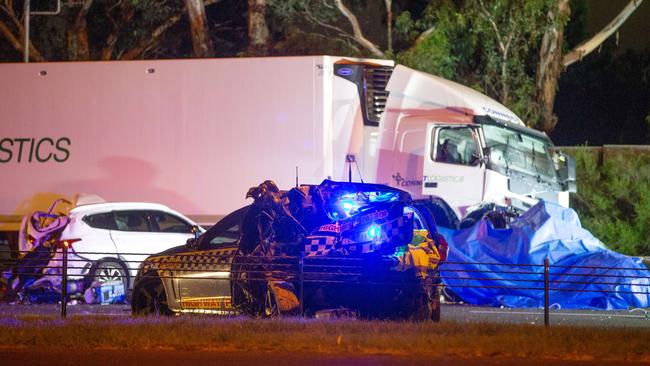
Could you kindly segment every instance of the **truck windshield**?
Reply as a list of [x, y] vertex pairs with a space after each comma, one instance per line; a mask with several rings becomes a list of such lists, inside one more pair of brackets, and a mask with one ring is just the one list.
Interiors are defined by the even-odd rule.
[[549, 142], [541, 138], [504, 127], [495, 125], [483, 124], [483, 130], [488, 150], [490, 164], [495, 170], [503, 172], [509, 169], [514, 169], [523, 173], [539, 176], [546, 180], [556, 181], [557, 177], [552, 158], [549, 152]]

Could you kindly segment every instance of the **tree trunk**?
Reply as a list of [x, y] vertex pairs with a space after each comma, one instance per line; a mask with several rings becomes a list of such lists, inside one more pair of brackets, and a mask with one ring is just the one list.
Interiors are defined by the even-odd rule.
[[563, 46], [564, 30], [565, 26], [570, 14], [570, 0], [557, 0], [557, 6], [548, 13], [549, 22], [553, 24], [544, 34], [540, 48], [540, 59], [537, 70], [536, 79], [536, 90], [535, 94], [537, 104], [540, 109], [540, 118], [535, 127], [548, 133], [552, 132], [557, 123], [557, 118], [553, 113], [554, 102], [557, 90], [559, 78], [562, 71]]
[[214, 54], [212, 42], [208, 31], [207, 22], [207, 17], [205, 12], [205, 8], [203, 0], [185, 0], [186, 7], [191, 29], [193, 48], [195, 56], [203, 58], [212, 56]]
[[392, 9], [392, 0], [385, 0], [386, 13], [387, 19], [387, 49], [389, 53], [392, 53], [393, 49], [392, 30], [393, 14]]
[[90, 60], [90, 53], [86, 22], [86, 16], [92, 4], [93, 0], [86, 0], [83, 4], [72, 27], [67, 31], [68, 55], [68, 60]]
[[266, 12], [266, 0], [248, 0], [248, 53], [252, 55], [266, 55], [269, 43], [269, 31], [265, 16]]
[[569, 0], [558, 0], [555, 12], [549, 14], [549, 19], [555, 26], [550, 28], [544, 35], [540, 49], [540, 60], [537, 71], [536, 84], [536, 100], [540, 109], [540, 119], [535, 127], [548, 133], [552, 132], [557, 123], [557, 118], [553, 113], [554, 102], [560, 75], [564, 68], [581, 59], [599, 46], [620, 27], [635, 10], [639, 7], [643, 0], [631, 0], [623, 10], [607, 25], [599, 32], [591, 38], [577, 46], [571, 51], [565, 55], [562, 54], [564, 28], [570, 14]]

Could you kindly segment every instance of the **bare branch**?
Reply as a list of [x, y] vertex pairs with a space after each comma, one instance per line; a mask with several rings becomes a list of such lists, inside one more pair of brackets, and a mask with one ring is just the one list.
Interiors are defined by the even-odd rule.
[[[112, 56], [119, 37], [124, 25], [130, 22], [135, 14], [135, 8], [130, 4], [123, 5], [124, 7], [122, 14], [119, 20], [114, 20], [110, 17], [112, 21], [113, 25], [113, 29], [111, 33], [107, 36], [106, 45], [102, 49], [100, 57], [103, 60], [110, 60]], [[108, 12], [110, 14], [110, 8]]]
[[1, 6], [0, 9], [2, 9], [10, 19], [12, 22], [21, 33], [22, 31], [23, 25], [19, 18], [16, 15], [13, 8], [11, 1], [6, 1], [5, 6]]
[[90, 57], [90, 47], [88, 38], [86, 17], [91, 6], [92, 6], [93, 0], [85, 0], [75, 19], [75, 21], [70, 29], [69, 28], [67, 33], [68, 49], [68, 55], [71, 60], [88, 60]]
[[13, 1], [11, 0], [5, 0], [6, 8], [12, 13], [14, 13], [13, 8]]
[[[24, 28], [22, 23], [18, 18], [13, 10], [13, 6], [10, 0], [6, 0], [4, 6], [0, 6], [0, 8], [8, 17], [14, 25], [18, 34], [14, 34], [8, 26], [1, 21], [0, 22], [0, 34], [4, 35], [11, 45], [19, 52], [24, 52], [24, 44], [18, 38], [24, 36]], [[44, 59], [40, 53], [30, 40], [28, 48], [30, 49], [30, 58], [36, 61], [44, 61]]]
[[157, 42], [162, 35], [165, 31], [176, 23], [180, 18], [180, 13], [171, 17], [164, 23], [155, 29], [149, 37], [141, 42], [136, 46], [130, 50], [121, 55], [118, 59], [125, 60], [131, 60], [135, 59]]
[[[136, 58], [151, 49], [153, 45], [157, 42], [165, 31], [177, 23], [180, 19], [180, 15], [174, 15], [154, 30], [149, 38], [141, 42], [136, 46], [131, 49], [124, 52], [121, 52], [116, 55], [116, 59], [125, 60], [131, 60]], [[114, 35], [109, 35], [109, 39], [107, 39], [107, 45], [102, 52], [102, 59], [106, 60], [110, 59], [114, 46], [111, 42], [116, 42], [119, 37], [119, 33]], [[221, 0], [205, 0], [203, 5], [207, 7], [221, 2]]]
[[495, 33], [496, 38], [501, 52], [504, 52], [505, 46], [502, 41], [500, 33], [498, 27], [496, 23], [485, 6], [483, 0], [479, 0], [478, 2], [480, 6], [481, 10], [484, 14], [484, 15], [492, 27]]
[[304, 15], [311, 21], [323, 27], [334, 31], [338, 33], [341, 37], [355, 41], [356, 41], [354, 37], [341, 28], [324, 22], [320, 20], [316, 17], [306, 8], [303, 11]]
[[364, 36], [357, 18], [342, 2], [342, 0], [335, 0], [338, 10], [347, 18], [351, 25], [353, 29], [354, 39], [360, 44], [370, 51], [375, 55], [379, 57], [385, 57], [385, 55], [376, 45], [371, 42]]
[[578, 45], [571, 51], [563, 56], [562, 65], [566, 67], [583, 58], [597, 48], [609, 37], [618, 30], [618, 29], [641, 4], [644, 0], [631, 0], [621, 12], [608, 24], [599, 32], [590, 39]]
[[420, 43], [425, 40], [432, 34], [435, 29], [435, 25], [434, 27], [431, 27], [423, 32], [416, 38], [415, 43], [416, 45]]
[[1, 20], [0, 22], [0, 34], [3, 34], [5, 37], [11, 44], [16, 50], [21, 51], [23, 50], [23, 46], [22, 44], [11, 31]]

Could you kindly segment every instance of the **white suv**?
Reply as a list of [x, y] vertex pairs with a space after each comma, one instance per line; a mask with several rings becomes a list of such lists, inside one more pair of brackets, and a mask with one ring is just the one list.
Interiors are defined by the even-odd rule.
[[91, 281], [104, 282], [122, 280], [126, 289], [131, 286], [140, 263], [148, 256], [176, 246], [184, 245], [188, 239], [195, 236], [195, 229], [200, 234], [205, 231], [187, 217], [161, 204], [147, 203], [98, 203], [78, 206], [69, 211], [70, 222], [62, 232], [61, 241], [71, 242], [68, 259], [68, 276], [73, 277], [83, 277]]

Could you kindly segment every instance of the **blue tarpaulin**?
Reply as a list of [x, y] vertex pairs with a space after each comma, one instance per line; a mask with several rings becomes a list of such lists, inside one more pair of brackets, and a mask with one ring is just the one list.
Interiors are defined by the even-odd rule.
[[513, 307], [544, 307], [544, 259], [549, 258], [550, 304], [561, 308], [584, 309], [624, 309], [650, 306], [650, 273], [639, 258], [626, 256], [608, 249], [588, 231], [582, 227], [575, 211], [547, 202], [540, 202], [511, 223], [511, 227], [507, 229], [495, 229], [487, 219], [483, 219], [470, 228], [458, 230], [440, 228], [440, 232], [450, 244], [448, 262], [440, 267], [443, 281], [461, 300], [468, 304]]

